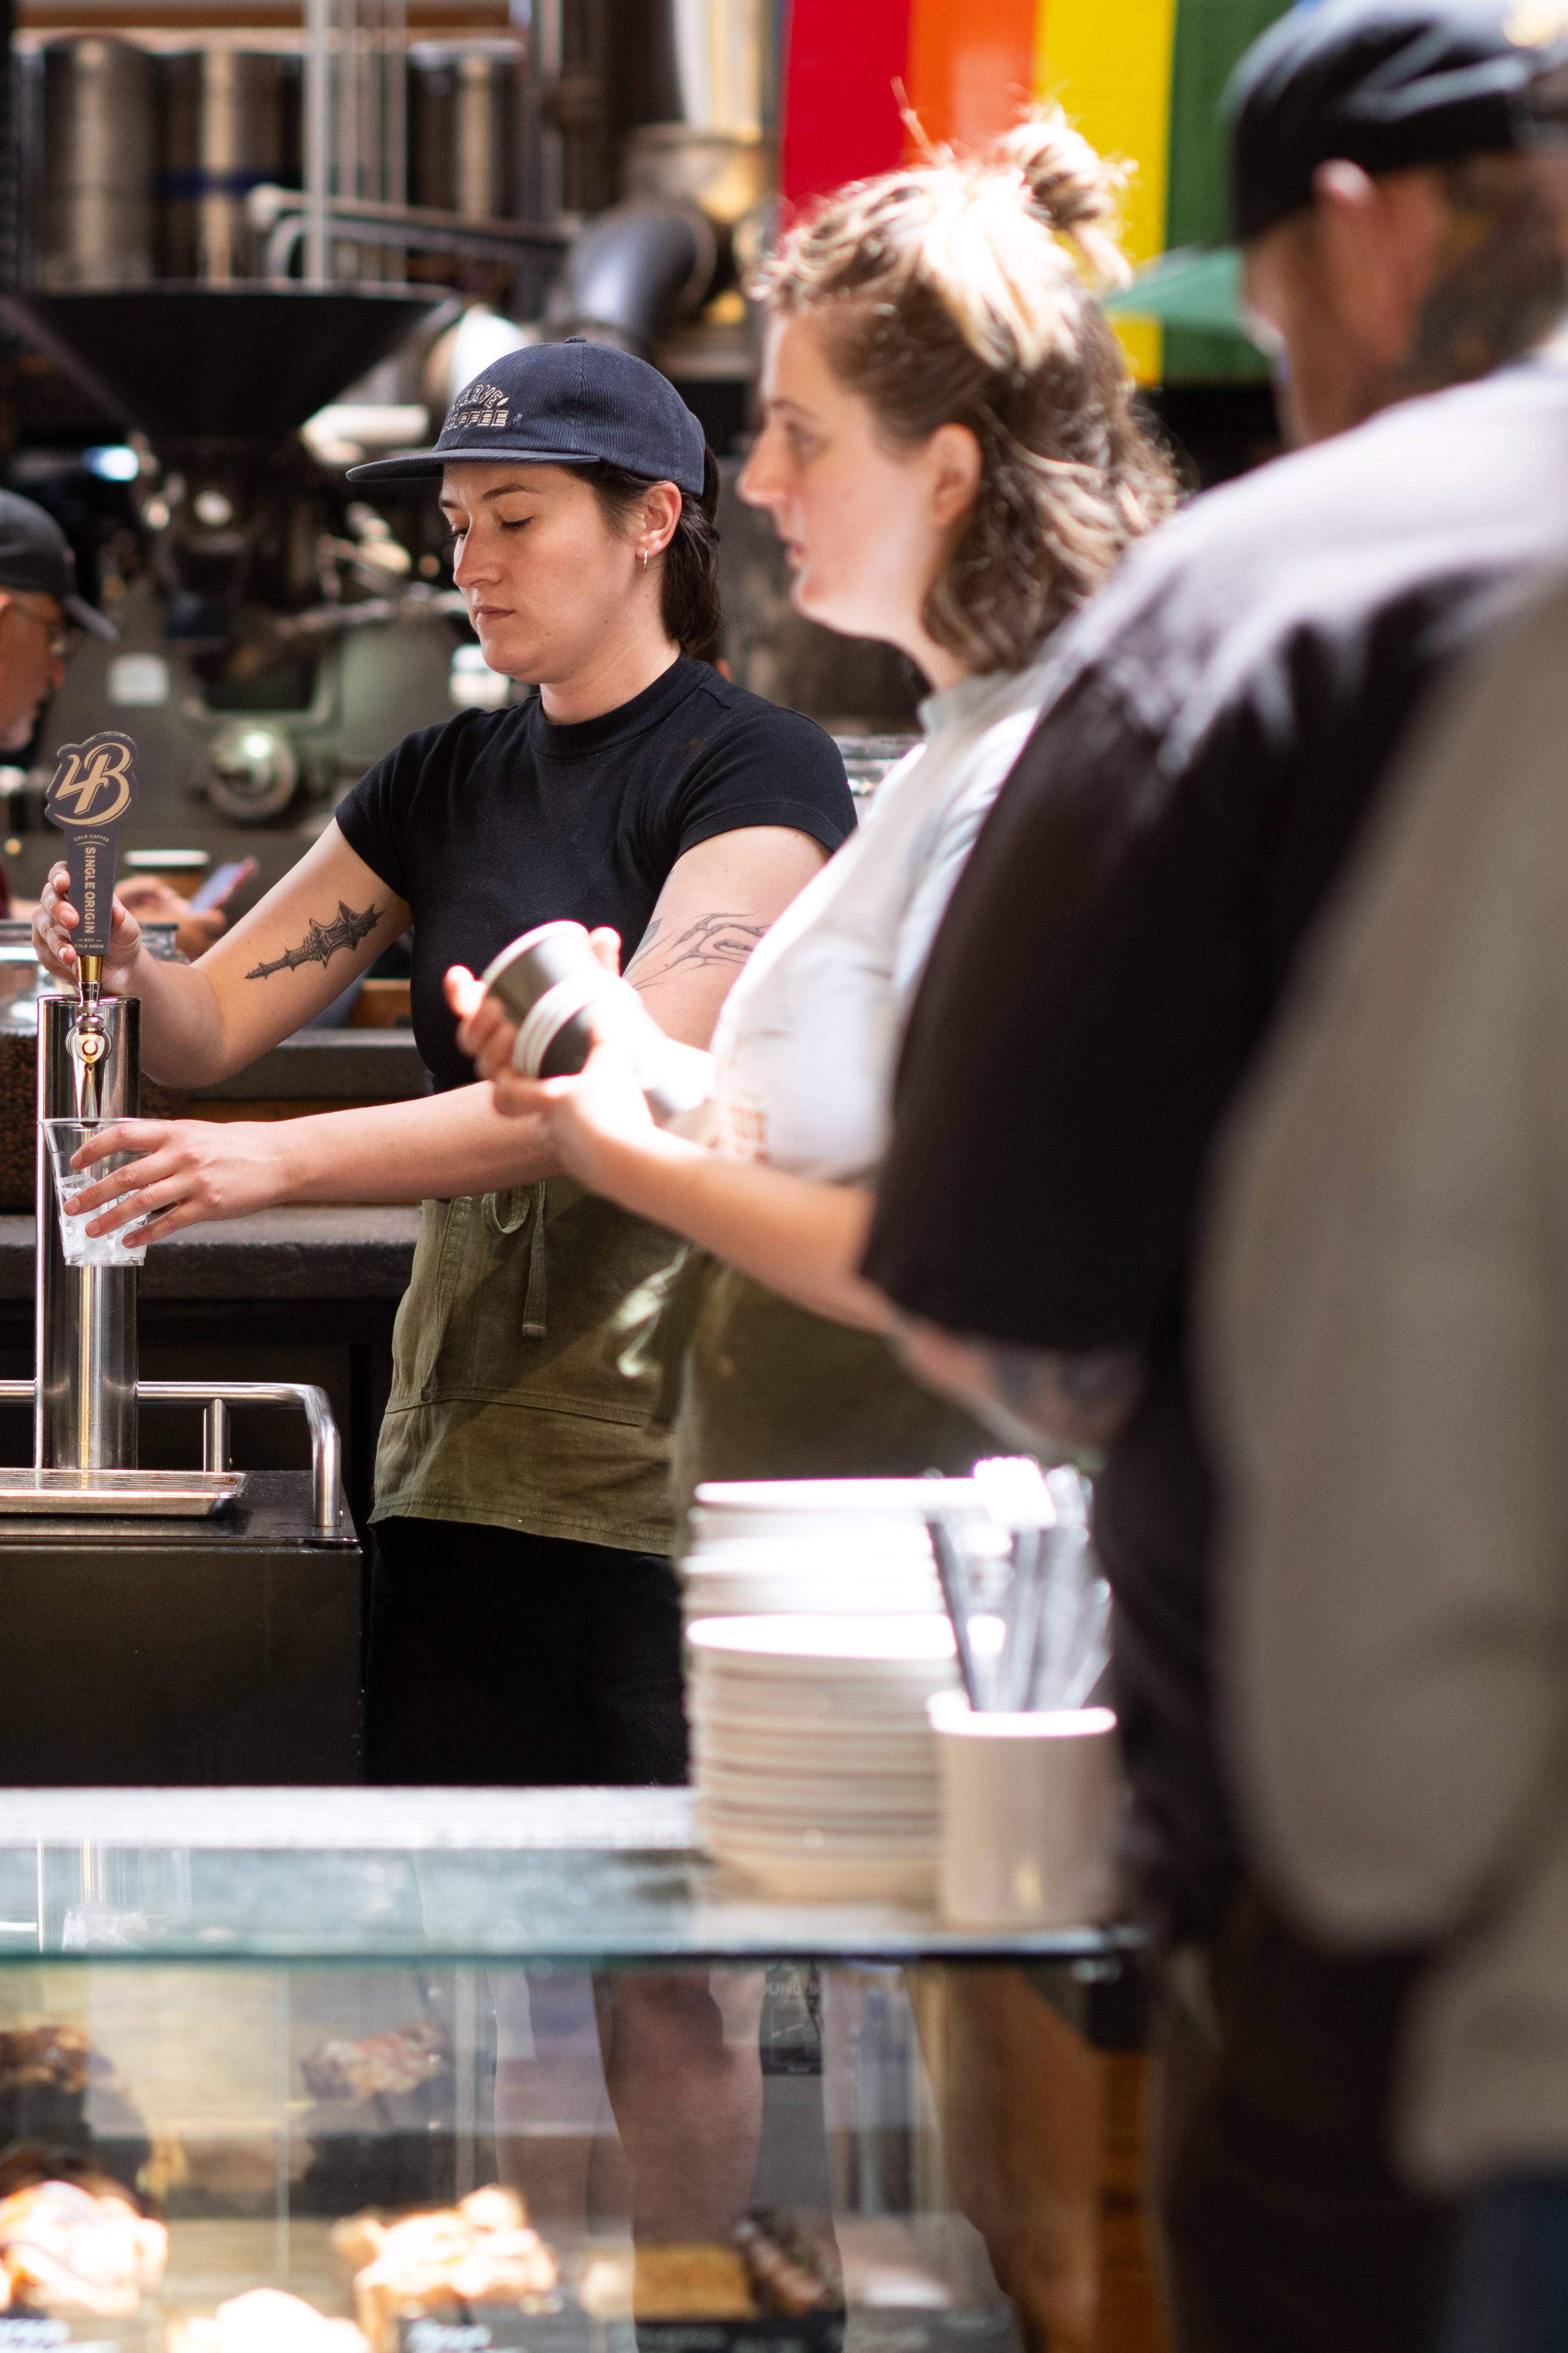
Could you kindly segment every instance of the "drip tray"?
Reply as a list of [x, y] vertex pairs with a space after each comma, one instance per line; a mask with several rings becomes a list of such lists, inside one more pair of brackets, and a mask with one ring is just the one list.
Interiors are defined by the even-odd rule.
[[245, 1491], [247, 1474], [242, 1472], [34, 1469], [0, 1468], [0, 1517], [28, 1515], [63, 1517], [164, 1518], [202, 1518], [214, 1516], [237, 1502]]

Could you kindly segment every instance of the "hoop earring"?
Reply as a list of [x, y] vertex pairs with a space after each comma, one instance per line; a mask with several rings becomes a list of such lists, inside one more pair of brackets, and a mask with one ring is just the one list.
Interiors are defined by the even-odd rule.
[[645, 548], [642, 552], [642, 565], [646, 573], [648, 563], [648, 551]]

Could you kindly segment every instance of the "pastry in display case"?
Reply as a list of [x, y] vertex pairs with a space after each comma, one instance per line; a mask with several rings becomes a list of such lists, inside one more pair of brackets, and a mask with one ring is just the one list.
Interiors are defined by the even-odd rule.
[[16, 2315], [84, 2315], [94, 2320], [132, 2319], [163, 2282], [168, 2256], [168, 2232], [162, 2223], [147, 2217], [115, 2180], [79, 2170], [74, 2179], [59, 2179], [48, 2151], [13, 2151], [10, 2167], [34, 2171], [37, 2178], [0, 2198], [0, 2312]]
[[526, 2207], [517, 2191], [495, 2184], [470, 2193], [451, 2209], [419, 2211], [392, 2221], [366, 2213], [336, 2223], [328, 2236], [333, 2253], [351, 2266], [356, 2320], [374, 2353], [398, 2353], [410, 2324], [426, 2318], [468, 2327], [489, 2315], [536, 2318], [563, 2310], [559, 2257], [528, 2224]]
[[[173, 1845], [182, 1806], [232, 1793], [144, 1793], [176, 1818], [116, 1847], [0, 1841], [0, 2353], [1016, 2353], [1047, 2337], [1008, 2293], [1034, 2295], [1009, 2179], [979, 2144], [954, 2062], [973, 2064], [973, 1990], [992, 1976], [1021, 1988], [1021, 2016], [1047, 2020], [1074, 1968], [1122, 1973], [1114, 1931], [1054, 1937], [1021, 1959], [899, 1906], [801, 1913], [740, 1895], [689, 1847], [617, 1823], [614, 1845], [437, 1848]], [[1098, 2194], [1089, 2178], [1051, 2210], [1055, 2295], [1065, 2316], [1091, 2301]], [[1110, 2353], [1116, 2339], [1054, 2328], [1052, 2351]]]

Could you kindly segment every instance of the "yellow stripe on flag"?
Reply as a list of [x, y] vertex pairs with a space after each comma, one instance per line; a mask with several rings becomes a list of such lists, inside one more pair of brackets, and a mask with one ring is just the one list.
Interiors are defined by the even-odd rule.
[[[1169, 153], [1172, 66], [1177, 0], [1038, 0], [1035, 49], [1036, 96], [1058, 98], [1082, 133], [1103, 153], [1125, 159], [1132, 168], [1122, 206], [1126, 248], [1136, 264], [1152, 259], [1164, 248]], [[1157, 382], [1161, 370], [1161, 331], [1153, 322], [1118, 320], [1116, 328], [1140, 381]]]

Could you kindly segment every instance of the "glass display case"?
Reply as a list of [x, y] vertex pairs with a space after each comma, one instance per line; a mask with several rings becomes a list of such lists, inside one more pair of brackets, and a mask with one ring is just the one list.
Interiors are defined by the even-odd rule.
[[83, 2345], [158, 2353], [1021, 2353], [1021, 2348], [1153, 2348], [1160, 2341], [1139, 2201], [1142, 2019], [1136, 1953], [1119, 1931], [985, 1938], [900, 1907], [799, 1907], [756, 1899], [693, 1853], [688, 1793], [684, 1792], [11, 1791], [0, 1802], [0, 2353]]

